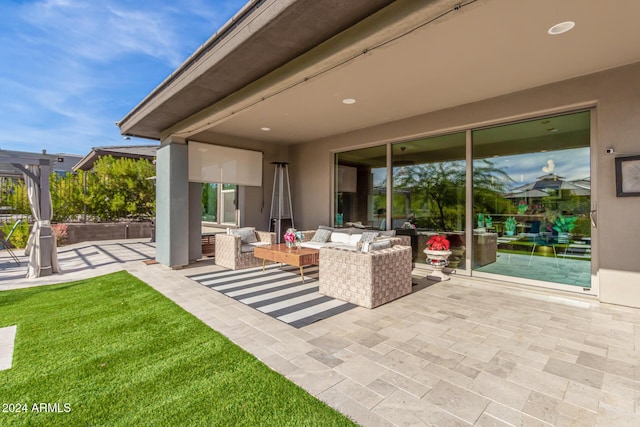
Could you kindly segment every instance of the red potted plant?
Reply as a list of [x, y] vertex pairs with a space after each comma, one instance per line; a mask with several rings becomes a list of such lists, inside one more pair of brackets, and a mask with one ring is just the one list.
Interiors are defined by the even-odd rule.
[[448, 251], [450, 247], [450, 243], [448, 239], [444, 236], [438, 235], [434, 235], [427, 241], [426, 245], [427, 249], [434, 251]]
[[449, 250], [450, 246], [450, 242], [445, 236], [439, 235], [434, 235], [427, 241], [425, 250], [424, 251], [427, 257], [427, 264], [433, 267], [434, 271], [429, 275], [437, 278], [442, 281], [449, 280], [449, 276], [443, 273], [442, 270], [448, 263], [448, 259], [452, 252]]

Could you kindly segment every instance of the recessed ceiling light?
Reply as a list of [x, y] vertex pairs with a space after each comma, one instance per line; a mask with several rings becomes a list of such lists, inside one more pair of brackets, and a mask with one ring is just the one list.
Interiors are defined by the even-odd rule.
[[342, 103], [345, 104], [349, 105], [357, 103], [356, 102], [356, 100], [352, 98], [347, 98], [342, 100]]
[[556, 132], [559, 130], [556, 128], [552, 128], [554, 127], [546, 129], [550, 132]]
[[550, 120], [546, 119], [548, 120], [544, 120], [540, 123], [542, 124], [546, 124], [550, 123]]
[[271, 130], [271, 128], [269, 127], [261, 127], [261, 130], [266, 132]]
[[556, 24], [549, 28], [548, 33], [548, 34], [553, 35], [558, 35], [566, 32], [570, 30], [575, 26], [575, 22], [571, 21], [566, 21]]

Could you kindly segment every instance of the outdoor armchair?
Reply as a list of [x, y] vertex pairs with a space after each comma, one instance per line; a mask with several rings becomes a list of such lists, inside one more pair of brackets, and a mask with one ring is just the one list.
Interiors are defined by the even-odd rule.
[[411, 247], [407, 246], [396, 245], [391, 247], [366, 253], [338, 248], [321, 248], [319, 263], [319, 293], [367, 308], [373, 308], [403, 296], [411, 293], [412, 287], [411, 271], [412, 271]]
[[271, 232], [257, 231], [251, 227], [245, 227], [229, 231], [236, 234], [217, 234], [215, 238], [215, 263], [223, 267], [234, 270], [261, 266], [264, 260], [254, 257], [254, 249], [256, 246], [276, 244], [276, 234]]

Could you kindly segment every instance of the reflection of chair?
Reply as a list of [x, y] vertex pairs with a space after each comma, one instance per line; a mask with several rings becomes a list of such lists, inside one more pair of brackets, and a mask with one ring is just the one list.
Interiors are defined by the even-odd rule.
[[4, 240], [0, 241], [0, 250], [5, 249], [7, 249], [8, 252], [14, 261], [15, 262], [19, 265], [20, 265], [20, 261], [18, 257], [15, 255], [10, 246], [10, 240], [14, 232], [19, 224], [20, 224], [21, 220], [17, 220], [7, 235]]
[[[557, 257], [557, 254], [553, 238], [548, 237], [546, 232], [545, 234], [539, 232], [539, 227], [540, 225], [538, 220], [538, 224], [537, 225], [538, 231], [535, 236], [532, 240], [533, 241], [533, 245], [530, 257], [529, 266], [531, 265], [532, 258], [535, 252], [536, 248], [540, 246], [545, 247], [551, 247], [553, 251], [557, 269], [559, 270], [559, 265]], [[533, 230], [533, 223], [532, 228]]]

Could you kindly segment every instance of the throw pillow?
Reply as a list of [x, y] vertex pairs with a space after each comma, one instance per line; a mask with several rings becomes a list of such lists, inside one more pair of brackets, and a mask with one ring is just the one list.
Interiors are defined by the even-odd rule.
[[257, 241], [255, 234], [255, 227], [244, 227], [242, 228], [234, 229], [230, 230], [231, 234], [240, 236], [241, 240], [243, 244], [252, 243]]
[[380, 231], [380, 235], [383, 236], [387, 236], [392, 237], [396, 236], [396, 231], [395, 229], [393, 230]]
[[331, 234], [330, 241], [333, 242], [338, 243], [349, 244], [350, 236], [349, 234], [340, 232], [332, 232]]
[[331, 231], [326, 229], [318, 229], [311, 240], [311, 242], [321, 243], [325, 243], [330, 240], [331, 235]]
[[375, 241], [376, 237], [378, 237], [379, 233], [380, 232], [374, 231], [375, 232], [369, 231], [365, 231], [364, 233], [363, 231], [360, 241], [364, 243], [365, 242], [371, 242]]

